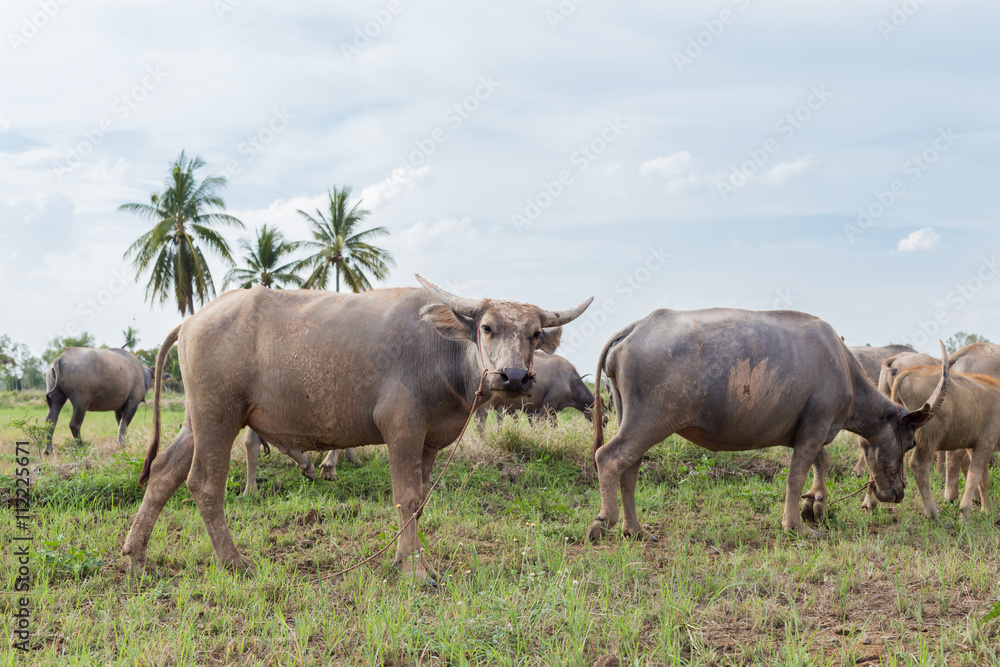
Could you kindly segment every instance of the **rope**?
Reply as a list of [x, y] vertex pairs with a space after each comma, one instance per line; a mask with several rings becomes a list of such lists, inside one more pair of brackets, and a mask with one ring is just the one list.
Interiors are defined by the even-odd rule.
[[841, 501], [855, 496], [867, 490], [871, 487], [872, 483], [871, 481], [867, 482], [860, 488], [854, 492], [836, 499], [826, 504], [828, 508], [837, 503]]

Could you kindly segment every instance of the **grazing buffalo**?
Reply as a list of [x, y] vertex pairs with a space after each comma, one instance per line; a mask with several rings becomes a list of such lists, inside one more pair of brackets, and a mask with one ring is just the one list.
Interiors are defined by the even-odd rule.
[[907, 368], [918, 366], [938, 366], [942, 365], [942, 359], [933, 357], [927, 354], [916, 352], [904, 352], [887, 357], [882, 360], [880, 370], [876, 378], [876, 382], [880, 392], [887, 396], [891, 396], [891, 390], [892, 384], [899, 372]]
[[657, 310], [615, 334], [604, 346], [597, 365], [597, 383], [606, 369], [620, 424], [619, 432], [605, 445], [601, 420], [595, 420], [594, 456], [601, 490], [601, 511], [588, 530], [588, 538], [596, 541], [618, 522], [619, 512], [617, 492], [621, 488], [625, 535], [649, 537], [638, 520], [635, 504], [635, 483], [644, 452], [674, 433], [712, 451], [738, 451], [782, 445], [793, 448], [781, 527], [816, 536], [801, 520], [797, 506], [810, 465], [817, 472], [803, 511], [808, 515], [821, 516], [827, 501], [825, 474], [831, 461], [824, 447], [843, 429], [862, 435], [862, 447], [875, 481], [875, 494], [882, 501], [899, 502], [904, 497], [903, 452], [914, 446], [914, 431], [931, 417], [947, 386], [947, 372], [942, 372], [939, 388], [928, 404], [914, 412], [899, 408], [878, 390], [829, 324], [809, 314], [791, 311], [749, 311], [726, 308], [690, 311]]
[[124, 446], [126, 431], [140, 403], [144, 402], [146, 393], [151, 383], [153, 368], [143, 365], [136, 355], [123, 349], [101, 349], [69, 347], [53, 361], [46, 374], [46, 400], [48, 407], [47, 421], [49, 425], [48, 435], [44, 455], [52, 454], [52, 438], [60, 412], [68, 399], [72, 404], [73, 412], [69, 425], [73, 437], [80, 440], [82, 423], [87, 411], [114, 411], [118, 425], [119, 443]]
[[[518, 302], [458, 298], [417, 277], [424, 288], [376, 289], [355, 295], [308, 290], [275, 290], [259, 287], [228, 292], [201, 309], [169, 334], [159, 352], [156, 370], [153, 437], [139, 481], [149, 483], [122, 550], [134, 569], [146, 567], [148, 541], [162, 508], [185, 479], [205, 523], [218, 561], [233, 569], [252, 573], [254, 565], [236, 549], [224, 515], [225, 488], [233, 439], [247, 425], [264, 439], [298, 451], [328, 450], [387, 443], [393, 496], [402, 530], [393, 563], [415, 579], [433, 579], [435, 570], [421, 557], [416, 517], [429, 488], [430, 473], [438, 452], [455, 441], [475, 407], [495, 396], [510, 398], [530, 391], [533, 381], [532, 365], [535, 349], [555, 350], [564, 325], [581, 315], [593, 299], [567, 311], [550, 311]], [[187, 395], [185, 422], [170, 447], [159, 457], [161, 371], [167, 352], [177, 340]]]
[[956, 372], [968, 374], [985, 374], [1000, 380], [1000, 345], [981, 342], [977, 342], [964, 347], [950, 355], [949, 360], [950, 368]]
[[[963, 522], [970, 517], [974, 493], [978, 490], [984, 512], [989, 510], [989, 478], [986, 467], [1000, 439], [1000, 381], [987, 375], [967, 374], [950, 371], [948, 396], [937, 412], [935, 421], [916, 434], [916, 447], [908, 463], [914, 475], [927, 516], [932, 519], [938, 519], [938, 512], [930, 491], [929, 473], [936, 451], [971, 451], [972, 455], [967, 476], [965, 490], [960, 505]], [[935, 390], [938, 370], [925, 365], [902, 370], [892, 384], [892, 400], [908, 408], [922, 404]], [[875, 500], [870, 493], [862, 505], [867, 508], [874, 506]]]
[[[882, 361], [886, 358], [904, 353], [917, 353], [914, 349], [908, 345], [891, 344], [886, 346], [877, 347], [867, 346], [852, 346], [848, 348], [858, 361], [873, 383], [878, 384]], [[859, 451], [859, 455], [853, 471], [854, 476], [860, 477], [865, 474], [865, 465], [863, 452]]]
[[[899, 372], [907, 368], [924, 365], [933, 366], [940, 366], [943, 360], [923, 353], [913, 352], [903, 352], [883, 359], [877, 383], [880, 392], [887, 396], [891, 395], [892, 383]], [[957, 499], [959, 474], [964, 473], [968, 468], [968, 456], [966, 450], [960, 449], [949, 452], [939, 451], [937, 457], [939, 472], [945, 479], [945, 498], [950, 501]], [[865, 471], [863, 455], [859, 460], [854, 470], [854, 474], [859, 477], [863, 475]]]
[[852, 354], [856, 357], [862, 368], [874, 384], [878, 382], [882, 361], [887, 357], [906, 352], [914, 353], [917, 350], [908, 345], [894, 344], [880, 347], [862, 346], [852, 346], [848, 348]]
[[[583, 413], [588, 420], [593, 421], [594, 396], [572, 364], [562, 356], [539, 353], [535, 357], [536, 380], [530, 392], [525, 396], [512, 399], [493, 398], [492, 405], [496, 410], [498, 424], [502, 422], [505, 413], [519, 411], [525, 412], [531, 420], [540, 416], [554, 421], [557, 414], [564, 409], [573, 408]], [[489, 406], [485, 406], [476, 412], [476, 423], [480, 436], [483, 432]]]
[[[272, 444], [279, 451], [294, 460], [304, 476], [312, 481], [316, 480], [315, 468], [309, 458], [299, 450], [287, 448], [277, 443], [269, 443], [261, 438], [253, 429], [248, 429], [244, 441], [247, 463], [247, 473], [245, 489], [242, 495], [247, 496], [257, 495], [256, 473], [261, 447], [267, 454]], [[324, 479], [336, 480], [336, 468], [340, 451], [336, 449], [331, 451], [321, 465]], [[347, 448], [344, 455], [352, 462], [356, 464], [360, 462], [353, 448]]]

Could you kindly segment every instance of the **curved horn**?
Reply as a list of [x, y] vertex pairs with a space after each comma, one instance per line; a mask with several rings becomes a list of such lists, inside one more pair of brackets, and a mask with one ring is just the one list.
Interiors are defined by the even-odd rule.
[[920, 411], [928, 414], [928, 418], [933, 416], [935, 412], [939, 409], [944, 400], [947, 389], [949, 370], [949, 364], [948, 355], [944, 343], [939, 340], [942, 352], [942, 371], [941, 378], [933, 393]]
[[479, 300], [458, 297], [441, 289], [424, 279], [419, 274], [415, 274], [415, 276], [422, 286], [443, 304], [459, 315], [467, 317], [473, 317], [474, 313], [480, 302]]
[[589, 306], [593, 301], [595, 297], [591, 297], [575, 308], [567, 311], [551, 311], [540, 309], [542, 318], [541, 326], [546, 328], [562, 326], [578, 318]]

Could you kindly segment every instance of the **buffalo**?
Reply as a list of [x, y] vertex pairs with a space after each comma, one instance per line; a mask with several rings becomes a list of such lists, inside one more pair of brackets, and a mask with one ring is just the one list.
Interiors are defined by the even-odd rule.
[[[984, 512], [989, 510], [989, 477], [986, 467], [1000, 439], [1000, 381], [988, 375], [959, 373], [951, 370], [949, 382], [948, 397], [939, 410], [934, 423], [920, 430], [916, 436], [916, 448], [909, 460], [927, 517], [938, 520], [938, 512], [930, 491], [929, 473], [936, 451], [971, 451], [965, 490], [960, 505], [963, 522], [969, 518], [975, 493], [978, 491]], [[918, 366], [902, 370], [892, 382], [892, 400], [906, 407], [920, 405], [934, 391], [937, 369], [927, 366]], [[868, 509], [874, 506], [875, 499], [869, 494], [862, 505]], [[945, 367], [949, 363], [945, 354]]]
[[59, 415], [67, 399], [72, 403], [73, 412], [69, 425], [73, 438], [80, 439], [83, 420], [87, 411], [114, 411], [118, 427], [119, 443], [124, 446], [126, 431], [138, 407], [144, 400], [152, 379], [153, 368], [143, 365], [136, 355], [123, 349], [102, 349], [69, 347], [53, 361], [46, 373], [46, 400], [48, 407], [47, 421], [49, 428], [44, 454], [52, 454], [52, 439]]
[[[589, 420], [593, 420], [594, 396], [572, 364], [563, 357], [553, 354], [538, 353], [535, 358], [536, 380], [529, 394], [511, 399], [494, 398], [491, 405], [496, 409], [498, 425], [502, 421], [506, 412], [524, 411], [531, 421], [540, 416], [554, 420], [556, 414], [567, 408], [573, 408], [579, 411]], [[481, 436], [483, 432], [489, 406], [485, 406], [476, 412], [476, 423]]]
[[[306, 290], [272, 290], [261, 287], [224, 293], [169, 333], [160, 350], [156, 369], [153, 437], [139, 481], [148, 485], [123, 547], [134, 571], [147, 567], [147, 546], [157, 519], [167, 501], [185, 479], [205, 523], [218, 562], [232, 569], [251, 574], [254, 565], [236, 548], [223, 513], [231, 444], [243, 426], [249, 426], [264, 439], [298, 451], [328, 450], [387, 443], [394, 502], [402, 531], [393, 563], [413, 579], [434, 581], [435, 570], [420, 552], [417, 524], [437, 453], [455, 440], [476, 408], [493, 397], [511, 398], [531, 391], [535, 350], [554, 351], [562, 334], [560, 327], [582, 315], [592, 299], [571, 310], [552, 311], [519, 302], [462, 298], [449, 294], [417, 276], [424, 288], [377, 289], [355, 295]], [[159, 401], [162, 369], [167, 352], [177, 340], [188, 402], [182, 429], [162, 456], [158, 456], [160, 433]]]
[[810, 465], [816, 472], [803, 512], [819, 517], [827, 502], [825, 475], [831, 460], [824, 447], [843, 429], [857, 433], [874, 480], [874, 493], [881, 501], [900, 502], [904, 496], [903, 453], [915, 446], [914, 432], [932, 417], [947, 389], [947, 368], [943, 368], [937, 389], [925, 405], [913, 412], [902, 408], [883, 396], [831, 326], [813, 315], [792, 311], [753, 311], [721, 308], [691, 311], [657, 310], [613, 335], [601, 350], [596, 373], [597, 383], [606, 370], [620, 426], [616, 435], [604, 445], [602, 420], [595, 420], [594, 456], [601, 492], [601, 510], [587, 532], [589, 540], [598, 541], [619, 519], [618, 492], [621, 488], [625, 535], [652, 538], [640, 524], [635, 505], [636, 481], [644, 452], [675, 433], [711, 451], [740, 451], [781, 445], [793, 448], [781, 526], [812, 537], [818, 534], [802, 522], [797, 505]]
[[[262, 447], [267, 454], [271, 445], [293, 460], [301, 470], [303, 476], [312, 481], [316, 480], [315, 467], [308, 457], [299, 450], [287, 448], [277, 443], [269, 443], [261, 438], [253, 429], [247, 429], [244, 441], [247, 463], [247, 476], [243, 496], [250, 496], [257, 495], [256, 473], [260, 452]], [[324, 479], [336, 480], [336, 468], [339, 456], [340, 450], [335, 449], [330, 452], [321, 465]], [[344, 453], [348, 460], [356, 464], [360, 462], [353, 448], [347, 448]]]

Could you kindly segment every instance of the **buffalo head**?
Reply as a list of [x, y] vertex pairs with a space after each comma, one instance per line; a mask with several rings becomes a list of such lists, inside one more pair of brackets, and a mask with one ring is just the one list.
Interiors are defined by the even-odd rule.
[[930, 420], [943, 403], [948, 385], [948, 356], [941, 342], [943, 360], [940, 381], [921, 409], [911, 411], [897, 404], [891, 412], [881, 415], [880, 423], [873, 434], [861, 439], [862, 449], [874, 482], [876, 499], [883, 502], [899, 502], [903, 499], [905, 483], [904, 454], [916, 446], [915, 431]]
[[454, 340], [469, 340], [477, 345], [477, 358], [480, 372], [489, 371], [484, 388], [508, 397], [529, 392], [533, 382], [532, 362], [535, 350], [554, 352], [561, 338], [561, 326], [579, 317], [593, 301], [592, 297], [574, 309], [563, 311], [551, 311], [520, 302], [462, 298], [444, 291], [417, 275], [417, 281], [441, 303], [428, 305], [421, 309], [421, 319], [430, 323], [442, 337]]

